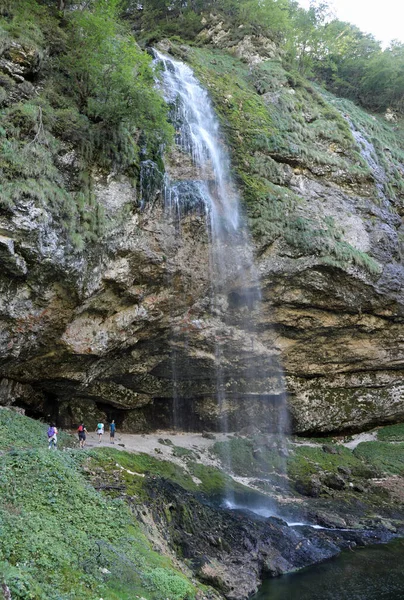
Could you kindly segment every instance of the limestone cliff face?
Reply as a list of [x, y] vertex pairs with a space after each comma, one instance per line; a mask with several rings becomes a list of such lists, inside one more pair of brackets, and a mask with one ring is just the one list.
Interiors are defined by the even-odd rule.
[[[253, 229], [257, 266], [261, 277], [262, 307], [251, 306], [234, 272], [228, 272], [219, 307], [212, 311], [209, 285], [209, 244], [203, 215], [190, 211], [178, 223], [168, 217], [163, 207], [161, 182], [143, 207], [130, 179], [93, 173], [96, 200], [103, 205], [110, 224], [103, 239], [78, 254], [63, 240], [52, 213], [28, 201], [0, 214], [0, 403], [21, 405], [32, 414], [58, 417], [62, 425], [74, 425], [83, 417], [89, 424], [99, 418], [116, 418], [121, 429], [140, 431], [173, 424], [172, 409], [175, 402], [182, 427], [217, 429], [224, 417], [231, 428], [243, 428], [246, 414], [258, 415], [261, 428], [268, 428], [285, 384], [293, 429], [298, 432], [320, 432], [356, 429], [404, 418], [404, 291], [402, 199], [393, 182], [404, 175], [404, 166], [395, 149], [385, 147], [382, 176], [363, 159], [364, 145], [335, 117], [336, 109], [324, 99], [311, 106], [288, 104], [308, 127], [320, 120], [320, 112], [329, 111], [340, 128], [340, 147], [330, 141], [320, 127], [312, 132], [305, 152], [287, 150], [281, 144], [277, 150], [251, 147], [241, 161], [233, 147], [243, 144], [243, 131], [227, 127], [232, 114], [246, 106], [245, 97], [236, 103], [233, 91], [219, 103], [219, 85], [213, 81], [209, 84], [228, 140], [232, 144], [235, 167]], [[248, 73], [258, 64], [279, 64], [273, 46], [249, 38], [234, 51], [245, 60], [240, 64]], [[276, 89], [258, 91], [247, 79], [245, 90], [272, 119], [283, 97], [295, 102], [295, 88], [285, 81]], [[166, 163], [172, 179], [185, 182], [195, 178], [191, 162], [174, 151]], [[247, 198], [255, 178], [275, 184], [276, 194], [265, 206]], [[217, 379], [216, 355], [218, 344], [226, 357], [222, 378]], [[257, 324], [255, 334], [245, 330], [243, 315], [252, 310]], [[226, 391], [226, 402], [219, 410], [216, 399], [217, 386]], [[198, 55], [182, 48], [181, 53], [198, 69]], [[220, 47], [220, 27], [205, 33]], [[247, 386], [246, 370], [255, 369], [254, 390]], [[256, 229], [262, 222], [276, 223], [276, 232]], [[208, 86], [209, 72], [199, 63], [200, 76]], [[217, 68], [216, 59], [206, 59], [211, 70]], [[243, 262], [241, 250], [234, 263]], [[72, 163], [68, 156], [61, 171]], [[243, 169], [253, 177], [247, 182]], [[314, 147], [322, 154], [314, 157]]]

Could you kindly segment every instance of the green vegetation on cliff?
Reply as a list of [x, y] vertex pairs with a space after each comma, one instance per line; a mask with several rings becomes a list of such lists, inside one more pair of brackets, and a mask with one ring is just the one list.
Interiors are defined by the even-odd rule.
[[36, 0], [18, 0], [0, 9], [0, 54], [3, 58], [0, 67], [0, 209], [11, 210], [15, 205], [32, 204], [39, 210], [50, 210], [65, 236], [80, 251], [87, 240], [96, 242], [103, 232], [105, 224], [103, 208], [95, 202], [90, 173], [95, 168], [127, 174], [136, 185], [141, 150], [152, 155], [157, 152], [161, 143], [170, 141], [171, 129], [167, 122], [165, 104], [155, 89], [150, 57], [139, 49], [129, 31], [119, 18], [117, 1], [96, 1], [63, 14], [57, 10], [56, 3], [48, 5]]
[[390, 123], [382, 116], [375, 114], [370, 114], [361, 109], [350, 100], [339, 98], [322, 90], [322, 94], [329, 103], [347, 117], [373, 146], [377, 163], [383, 170], [385, 174], [382, 184], [383, 192], [392, 204], [394, 210], [401, 214], [404, 208], [404, 183], [403, 176], [404, 154], [404, 125], [402, 121]]
[[371, 179], [370, 169], [361, 156], [345, 119], [312, 85], [298, 76], [285, 71], [280, 63], [272, 60], [263, 62], [251, 68], [244, 62], [221, 51], [195, 48], [188, 51], [186, 58], [190, 61], [198, 76], [209, 90], [221, 119], [226, 138], [231, 147], [233, 162], [248, 210], [252, 232], [266, 248], [278, 239], [284, 239], [295, 251], [297, 256], [313, 254], [322, 258], [324, 263], [345, 267], [351, 263], [358, 265], [375, 274], [381, 269], [368, 254], [357, 249], [344, 239], [344, 231], [337, 224], [332, 216], [318, 214], [309, 207], [303, 197], [289, 188], [292, 175], [307, 170], [315, 177], [324, 177], [348, 186], [355, 182], [360, 186]]
[[[211, 94], [229, 144], [237, 179], [246, 202], [252, 230], [264, 251], [277, 241], [286, 242], [295, 257], [314, 255], [324, 264], [342, 267], [357, 265], [376, 275], [381, 267], [366, 253], [347, 241], [343, 226], [331, 215], [311, 207], [291, 182], [295, 175], [305, 174], [314, 179], [325, 179], [349, 189], [360, 188], [366, 196], [375, 179], [353, 138], [343, 113], [354, 115], [355, 126], [363, 121], [363, 112], [325, 96], [321, 89], [301, 76], [314, 70], [315, 59], [304, 40], [314, 40], [326, 25], [324, 10], [300, 10], [287, 0], [259, 2], [253, 0], [236, 3], [230, 0], [212, 3], [203, 0], [188, 4], [148, 0], [140, 5], [129, 0], [92, 1], [78, 8], [71, 1], [54, 2], [19, 0], [15, 3], [7, 3], [0, 13], [0, 156], [0, 207], [10, 212], [15, 205], [37, 211], [38, 219], [49, 210], [64, 236], [78, 250], [102, 237], [109, 220], [116, 221], [120, 215], [105, 215], [105, 208], [95, 200], [94, 178], [109, 173], [124, 174], [134, 187], [139, 186], [141, 160], [150, 156], [159, 162], [161, 147], [169, 145], [173, 130], [167, 121], [166, 105], [154, 87], [154, 75], [148, 55], [139, 48], [129, 27], [144, 41], [181, 34], [200, 46], [187, 51], [179, 45], [173, 50], [190, 63]], [[374, 142], [379, 162], [388, 175], [384, 188], [400, 212], [403, 203], [402, 164], [398, 125], [379, 122], [378, 131], [368, 123], [362, 128], [378, 139]], [[254, 50], [266, 60], [251, 63], [230, 54], [247, 39], [253, 40]], [[210, 28], [226, 34], [222, 50], [208, 48]], [[265, 34], [277, 42], [269, 51]], [[391, 154], [384, 152], [387, 143]]]

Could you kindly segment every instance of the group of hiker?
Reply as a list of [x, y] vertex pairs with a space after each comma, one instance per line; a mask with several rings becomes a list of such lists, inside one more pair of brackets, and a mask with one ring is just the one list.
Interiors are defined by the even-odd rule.
[[[78, 429], [78, 433], [80, 448], [85, 448], [87, 430], [84, 424], [85, 423], [81, 423]], [[110, 439], [110, 443], [114, 444], [115, 442], [114, 437], [115, 439], [116, 426], [114, 420], [112, 420], [109, 426]], [[96, 432], [98, 436], [98, 442], [101, 443], [101, 440], [104, 433], [104, 423], [99, 422], [96, 428]]]
[[[57, 437], [58, 431], [55, 424], [51, 423], [49, 427], [47, 432], [48, 438], [48, 445], [49, 449], [57, 449]], [[80, 424], [77, 430], [80, 448], [84, 448], [86, 444], [86, 437], [88, 432], [83, 422]], [[115, 444], [115, 438], [116, 426], [114, 420], [112, 420], [109, 426], [110, 439], [110, 443]], [[98, 442], [101, 443], [101, 440], [104, 433], [104, 423], [99, 422], [95, 430], [98, 436]]]

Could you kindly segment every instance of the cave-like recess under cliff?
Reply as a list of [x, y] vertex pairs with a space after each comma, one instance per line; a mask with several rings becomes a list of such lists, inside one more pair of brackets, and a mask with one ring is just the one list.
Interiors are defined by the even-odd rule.
[[[142, 184], [148, 186], [148, 201], [143, 203], [142, 190], [128, 177], [94, 170], [91, 177], [96, 202], [103, 206], [109, 224], [102, 239], [78, 253], [63, 241], [56, 218], [27, 193], [17, 206], [0, 212], [0, 403], [23, 407], [28, 415], [55, 418], [63, 426], [75, 426], [83, 417], [90, 426], [99, 419], [115, 418], [121, 430], [140, 432], [172, 426], [174, 401], [181, 429], [218, 430], [225, 418], [230, 429], [241, 429], [248, 418], [267, 430], [286, 393], [291, 428], [296, 432], [317, 433], [357, 430], [404, 418], [404, 291], [402, 199], [395, 191], [393, 174], [402, 163], [398, 163], [394, 127], [381, 117], [372, 119], [352, 104], [324, 95], [309, 83], [292, 83], [280, 66], [274, 45], [256, 44], [253, 36], [233, 47], [232, 56], [219, 48], [217, 25], [204, 33], [217, 49], [161, 45], [193, 66], [203, 85], [207, 86], [221, 123], [223, 143], [228, 144], [234, 174], [251, 228], [262, 296], [261, 309], [255, 312], [234, 273], [228, 272], [222, 284], [221, 301], [212, 311], [209, 277], [209, 243], [203, 214], [191, 210], [183, 215], [179, 226], [164, 210], [162, 178], [145, 161]], [[192, 161], [175, 147], [164, 157], [169, 178], [185, 186], [197, 177]], [[74, 176], [76, 150], [66, 145], [57, 165], [62, 178]], [[228, 401], [218, 410], [216, 353], [218, 339], [226, 357], [220, 383]], [[373, 145], [373, 163], [366, 161], [366, 147], [379, 133], [391, 143], [388, 149]], [[255, 316], [254, 334], [243, 329], [245, 312]], [[259, 374], [252, 384], [246, 373], [251, 367]], [[241, 245], [236, 263], [245, 260]]]

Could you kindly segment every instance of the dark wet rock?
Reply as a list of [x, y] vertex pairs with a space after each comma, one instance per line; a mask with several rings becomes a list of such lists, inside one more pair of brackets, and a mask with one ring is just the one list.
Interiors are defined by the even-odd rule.
[[204, 431], [203, 433], [202, 431], [202, 437], [206, 439], [213, 440], [217, 439], [216, 438], [216, 436], [212, 433]]
[[169, 544], [184, 558], [200, 580], [216, 588], [229, 600], [245, 600], [259, 588], [262, 576], [283, 574], [322, 561], [335, 555], [342, 549], [389, 540], [393, 534], [379, 523], [374, 531], [346, 531], [346, 522], [335, 514], [318, 513], [315, 518], [331, 529], [316, 530], [308, 526], [290, 527], [281, 518], [254, 518], [249, 514], [215, 508], [174, 484], [157, 478], [146, 480], [149, 509], [158, 528]]
[[295, 483], [295, 487], [296, 491], [303, 495], [315, 498], [319, 497], [322, 492], [324, 487], [320, 480], [318, 475], [312, 475], [307, 479], [302, 480], [298, 479]]
[[388, 531], [392, 532], [393, 533], [397, 533], [398, 529], [397, 528], [394, 524], [389, 521], [382, 519], [380, 525], [383, 527]]
[[328, 445], [323, 445], [322, 448], [325, 453], [332, 454], [339, 454], [339, 449], [337, 446], [333, 445], [330, 445], [326, 444]]
[[164, 438], [159, 438], [157, 442], [163, 445], [169, 446], [173, 446], [173, 442], [168, 438], [162, 439]]
[[23, 257], [22, 257], [16, 253], [13, 239], [2, 235], [0, 235], [0, 263], [4, 269], [12, 275], [21, 276], [26, 275], [27, 271], [27, 265]]
[[0, 382], [0, 406], [10, 406], [14, 404], [19, 405], [17, 404], [36, 406], [39, 411], [44, 409], [44, 398], [30, 386], [21, 384], [11, 380], [1, 379]]
[[321, 478], [323, 483], [328, 487], [334, 490], [341, 490], [345, 489], [346, 485], [344, 478], [340, 475], [336, 473], [327, 473]]
[[350, 468], [343, 465], [339, 465], [337, 468], [338, 472], [343, 476], [349, 477], [352, 473], [352, 471]]
[[347, 527], [346, 521], [341, 517], [337, 515], [332, 513], [318, 511], [313, 516], [313, 520], [319, 525], [328, 528], [336, 528], [343, 529]]
[[259, 436], [261, 433], [261, 429], [255, 425], [252, 424], [241, 428], [238, 433], [243, 436], [247, 436], [250, 437], [255, 436]]
[[366, 493], [367, 491], [367, 490], [362, 484], [358, 483], [354, 483], [353, 486], [353, 490], [359, 493]]

